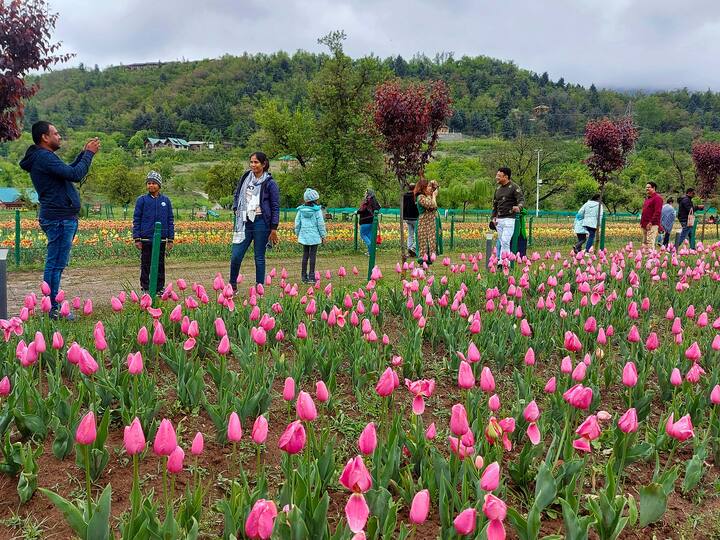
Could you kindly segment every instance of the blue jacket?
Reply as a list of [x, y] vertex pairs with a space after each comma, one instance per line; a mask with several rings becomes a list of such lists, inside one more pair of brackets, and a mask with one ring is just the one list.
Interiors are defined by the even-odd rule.
[[[270, 230], [277, 230], [279, 225], [280, 209], [280, 192], [277, 184], [269, 172], [268, 177], [261, 185], [260, 192], [260, 206], [263, 219]], [[232, 210], [235, 212], [238, 206], [241, 189], [243, 182], [249, 178], [251, 171], [246, 171], [238, 182], [234, 195]]]
[[56, 220], [77, 219], [81, 207], [79, 194], [73, 183], [80, 183], [87, 174], [94, 156], [92, 152], [82, 151], [70, 165], [66, 164], [53, 152], [35, 145], [30, 145], [20, 163], [20, 167], [29, 173], [34, 187], [37, 193], [40, 206], [39, 219]]
[[157, 220], [162, 224], [162, 229], [161, 238], [164, 240], [174, 240], [174, 218], [170, 199], [166, 196], [160, 193], [157, 197], [153, 197], [148, 193], [137, 198], [135, 208], [133, 219], [133, 240], [152, 241], [154, 230], [154, 225]]
[[319, 205], [305, 205], [298, 206], [295, 221], [295, 233], [298, 237], [298, 242], [303, 245], [315, 245], [320, 244], [322, 239], [326, 237], [326, 229], [322, 209]]

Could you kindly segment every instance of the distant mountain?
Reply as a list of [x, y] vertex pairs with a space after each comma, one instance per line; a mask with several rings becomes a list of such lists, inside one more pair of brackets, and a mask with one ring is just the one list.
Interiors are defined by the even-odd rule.
[[[196, 61], [138, 64], [111, 67], [103, 70], [81, 67], [51, 72], [32, 79], [40, 85], [40, 90], [26, 108], [26, 127], [39, 118], [47, 118], [64, 128], [120, 133], [127, 140], [137, 131], [148, 129], [160, 136], [179, 136], [186, 139], [243, 142], [255, 131], [253, 111], [262, 98], [273, 96], [296, 106], [306, 102], [309, 84], [328, 56], [299, 51], [291, 55], [284, 52], [238, 56]], [[493, 134], [511, 138], [518, 133], [544, 132], [561, 136], [580, 136], [588, 119], [604, 116], [616, 117], [625, 114], [631, 101], [637, 124], [652, 131], [673, 131], [683, 127], [718, 130], [720, 126], [720, 95], [712, 92], [656, 91], [632, 89], [598, 90], [593, 86], [586, 88], [522, 69], [512, 63], [481, 56], [455, 59], [448, 55], [439, 56], [433, 60], [421, 55], [408, 60], [400, 56], [383, 59], [369, 57], [356, 60], [370, 65], [384, 76], [419, 80], [444, 79], [451, 87], [456, 112], [449, 126], [451, 130], [480, 136]]]

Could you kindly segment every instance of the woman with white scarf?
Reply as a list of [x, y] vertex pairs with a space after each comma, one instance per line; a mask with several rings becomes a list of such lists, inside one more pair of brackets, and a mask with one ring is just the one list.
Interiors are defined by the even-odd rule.
[[230, 284], [237, 291], [237, 279], [244, 256], [251, 243], [254, 242], [254, 252], [256, 283], [263, 284], [265, 280], [265, 249], [278, 243], [277, 229], [279, 224], [280, 194], [278, 186], [269, 171], [269, 160], [263, 152], [255, 152], [250, 157], [250, 170], [243, 174], [235, 191], [233, 205], [235, 220], [230, 270]]

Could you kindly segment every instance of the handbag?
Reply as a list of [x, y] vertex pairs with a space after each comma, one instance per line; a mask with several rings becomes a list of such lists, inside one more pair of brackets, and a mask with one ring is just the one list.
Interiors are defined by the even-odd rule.
[[692, 227], [694, 225], [695, 221], [694, 209], [691, 209], [688, 215], [687, 224], [688, 227]]

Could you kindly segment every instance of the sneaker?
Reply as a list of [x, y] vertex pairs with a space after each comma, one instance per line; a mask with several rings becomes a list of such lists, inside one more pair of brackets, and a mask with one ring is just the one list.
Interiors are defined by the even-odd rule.
[[411, 257], [417, 257], [417, 255], [415, 251], [411, 249], [409, 249], [408, 252], [408, 256]]

